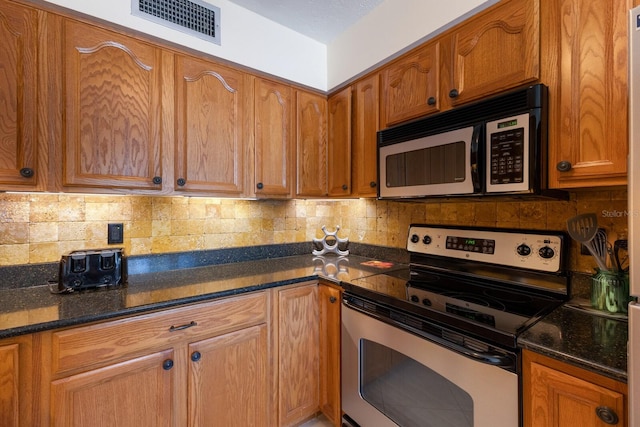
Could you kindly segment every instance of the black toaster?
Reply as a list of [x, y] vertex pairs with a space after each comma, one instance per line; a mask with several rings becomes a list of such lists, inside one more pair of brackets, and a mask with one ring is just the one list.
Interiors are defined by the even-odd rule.
[[126, 266], [122, 247], [93, 250], [74, 251], [62, 256], [59, 268], [59, 280], [58, 287], [59, 291], [81, 290], [107, 286], [119, 286], [126, 282]]

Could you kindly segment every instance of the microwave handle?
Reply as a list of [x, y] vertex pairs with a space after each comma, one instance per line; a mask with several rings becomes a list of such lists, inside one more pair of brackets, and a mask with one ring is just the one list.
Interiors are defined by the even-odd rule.
[[483, 135], [483, 124], [474, 125], [470, 146], [470, 167], [472, 184], [474, 193], [478, 193], [482, 191], [482, 181], [480, 164], [482, 160], [480, 151], [481, 143], [481, 139]]

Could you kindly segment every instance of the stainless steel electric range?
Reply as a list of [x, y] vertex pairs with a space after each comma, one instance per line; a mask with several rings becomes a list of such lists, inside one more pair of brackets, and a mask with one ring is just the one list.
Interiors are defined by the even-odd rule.
[[510, 427], [521, 425], [520, 392], [520, 351], [517, 346], [518, 335], [569, 298], [569, 276], [566, 266], [568, 243], [565, 233], [534, 230], [458, 227], [414, 224], [410, 226], [407, 240], [410, 262], [409, 267], [357, 279], [344, 284], [342, 339], [343, 406], [346, 425], [375, 426], [441, 426]]

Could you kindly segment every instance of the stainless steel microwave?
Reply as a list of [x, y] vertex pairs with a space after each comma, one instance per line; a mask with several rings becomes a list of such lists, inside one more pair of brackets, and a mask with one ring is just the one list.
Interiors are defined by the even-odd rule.
[[546, 174], [547, 130], [547, 87], [540, 84], [515, 90], [465, 106], [386, 129], [378, 132], [378, 198], [383, 199], [502, 195], [520, 196], [529, 195], [558, 198], [565, 198], [564, 191], [548, 191]]

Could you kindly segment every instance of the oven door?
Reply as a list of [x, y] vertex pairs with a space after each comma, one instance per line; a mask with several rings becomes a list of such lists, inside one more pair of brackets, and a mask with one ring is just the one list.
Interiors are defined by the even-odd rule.
[[379, 198], [415, 198], [442, 195], [469, 195], [481, 191], [479, 168], [479, 140], [483, 126], [480, 124], [406, 141], [379, 146]]
[[431, 427], [511, 427], [520, 426], [518, 377], [516, 373], [469, 358], [435, 343], [362, 313], [343, 304], [342, 317], [342, 405], [344, 413], [362, 427], [376, 426]]

